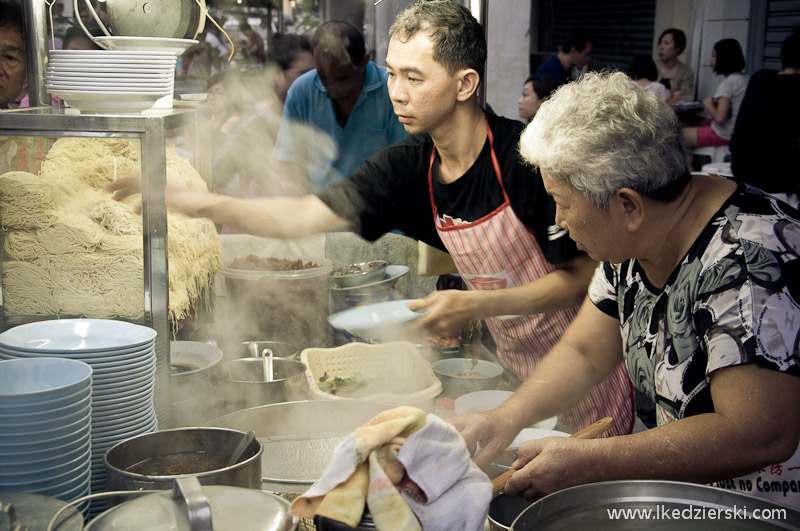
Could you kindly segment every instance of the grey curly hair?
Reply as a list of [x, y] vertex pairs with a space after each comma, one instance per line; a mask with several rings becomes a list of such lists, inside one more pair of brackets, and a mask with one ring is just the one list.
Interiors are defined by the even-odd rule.
[[677, 198], [690, 179], [687, 171], [688, 153], [682, 136], [680, 123], [674, 111], [652, 93], [638, 89], [623, 72], [586, 73], [579, 81], [562, 85], [540, 108], [533, 120], [525, 129], [520, 140], [520, 153], [527, 162], [538, 167], [551, 178], [564, 181], [600, 208], [607, 209], [612, 195], [621, 188], [628, 187], [656, 201], [669, 202]]

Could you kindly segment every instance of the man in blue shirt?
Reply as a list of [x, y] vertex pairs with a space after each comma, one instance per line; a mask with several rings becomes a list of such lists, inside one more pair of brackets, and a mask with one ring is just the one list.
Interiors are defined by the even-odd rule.
[[570, 72], [573, 67], [581, 71], [586, 66], [593, 47], [589, 37], [587, 33], [581, 30], [575, 30], [570, 32], [558, 52], [550, 57], [542, 63], [536, 72], [537, 75], [544, 74], [552, 76], [558, 80], [558, 86], [569, 81]]
[[[363, 37], [355, 27], [342, 21], [331, 21], [319, 26], [311, 40], [316, 68], [298, 77], [288, 90], [274, 155], [278, 160], [302, 167], [309, 181], [307, 192], [315, 192], [349, 175], [362, 166], [365, 159], [387, 146], [405, 138], [407, 133], [396, 117], [388, 94], [386, 69], [371, 61], [365, 49]], [[325, 134], [322, 139], [315, 135], [309, 137], [307, 125]]]

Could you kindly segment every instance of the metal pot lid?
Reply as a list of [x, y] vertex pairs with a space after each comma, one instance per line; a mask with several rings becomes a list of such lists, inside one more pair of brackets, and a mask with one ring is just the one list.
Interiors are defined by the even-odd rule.
[[185, 39], [193, 39], [202, 31], [205, 21], [205, 0], [179, 0], [161, 1], [147, 0], [106, 0], [106, 9], [109, 21], [108, 25], [113, 35]]
[[[37, 494], [0, 492], [0, 529], [15, 529], [14, 523], [32, 530], [47, 529], [50, 521], [56, 513], [68, 504], [61, 500]], [[57, 530], [62, 531], [81, 531], [83, 527], [83, 518], [74, 507], [63, 512], [57, 523]]]
[[[252, 489], [224, 486], [201, 486], [194, 477], [178, 479], [174, 492], [165, 491], [161, 493], [145, 495], [123, 503], [103, 513], [90, 522], [85, 531], [137, 531], [143, 529], [150, 531], [185, 530], [197, 531], [224, 530], [249, 531], [292, 531], [298, 526], [299, 519], [288, 514], [289, 502], [273, 494]], [[185, 489], [181, 500], [180, 488]]]

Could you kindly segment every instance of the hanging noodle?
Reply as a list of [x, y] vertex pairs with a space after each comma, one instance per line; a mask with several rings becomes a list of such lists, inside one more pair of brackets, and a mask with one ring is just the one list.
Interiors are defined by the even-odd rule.
[[[13, 314], [66, 314], [97, 318], [118, 317], [137, 319], [143, 315], [143, 243], [141, 215], [136, 212], [142, 198], [138, 195], [117, 202], [103, 188], [117, 177], [137, 173], [141, 167], [138, 139], [76, 138], [58, 139], [47, 154], [39, 175], [15, 171], [0, 175], [0, 215], [2, 219], [4, 261], [2, 275], [3, 300], [6, 312]], [[169, 312], [173, 322], [189, 315], [222, 266], [220, 241], [212, 221], [169, 212], [167, 218], [169, 278]], [[167, 177], [171, 185], [198, 190], [207, 190], [205, 182], [191, 165], [170, 147], [167, 151]]]

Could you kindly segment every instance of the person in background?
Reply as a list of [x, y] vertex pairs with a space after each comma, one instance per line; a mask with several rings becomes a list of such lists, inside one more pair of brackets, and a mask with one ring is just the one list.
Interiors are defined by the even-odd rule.
[[280, 78], [275, 80], [275, 92], [281, 102], [285, 102], [288, 90], [292, 83], [301, 75], [314, 68], [314, 58], [312, 52], [310, 40], [305, 35], [289, 34], [273, 34], [267, 52], [267, 59], [279, 67], [282, 74]]
[[673, 102], [680, 100], [691, 100], [694, 96], [694, 72], [689, 66], [680, 61], [678, 57], [685, 49], [687, 43], [685, 34], [682, 30], [675, 28], [668, 28], [662, 32], [658, 40], [657, 51], [659, 60], [658, 65], [658, 77], [655, 79], [671, 91], [671, 98]]
[[558, 82], [554, 77], [544, 74], [537, 74], [528, 78], [523, 85], [522, 94], [518, 101], [519, 116], [526, 124], [532, 120], [540, 106], [558, 86]]
[[641, 89], [656, 94], [659, 98], [668, 103], [672, 101], [670, 92], [663, 84], [656, 81], [658, 74], [658, 70], [654, 61], [649, 55], [643, 54], [636, 54], [629, 67], [628, 72], [629, 76], [633, 79], [635, 85]]
[[67, 50], [97, 50], [101, 49], [86, 33], [81, 27], [74, 26], [67, 29], [62, 40], [62, 49]]
[[[365, 159], [387, 146], [405, 138], [407, 133], [393, 111], [387, 88], [387, 69], [374, 63], [366, 51], [362, 34], [354, 26], [342, 21], [329, 21], [318, 27], [311, 41], [316, 68], [298, 77], [288, 90], [274, 153], [276, 159], [287, 164], [287, 171], [291, 170], [298, 181], [307, 181], [311, 191], [317, 191], [344, 178], [363, 166]], [[313, 126], [330, 137], [333, 149], [314, 160], [313, 166], [308, 164], [309, 150], [308, 136], [295, 134], [298, 124]]]
[[[485, 319], [498, 348], [497, 355], [504, 367], [522, 377], [537, 373], [542, 356], [553, 346], [574, 317], [596, 264], [570, 241], [566, 231], [554, 225], [555, 205], [544, 189], [540, 175], [520, 160], [517, 143], [524, 124], [483, 110], [476, 94], [485, 68], [486, 52], [484, 30], [467, 8], [455, 2], [420, 2], [412, 4], [397, 16], [391, 28], [386, 64], [389, 75], [389, 94], [397, 116], [411, 136], [380, 151], [351, 176], [316, 194], [295, 198], [240, 199], [204, 193], [170, 190], [168, 206], [191, 216], [205, 216], [253, 234], [272, 237], [299, 237], [328, 231], [353, 230], [372, 241], [395, 228], [413, 238], [450, 253], [470, 291], [452, 290], [438, 291], [410, 305], [411, 310], [426, 310], [415, 322], [431, 336], [451, 336], [471, 321]], [[635, 419], [631, 383], [620, 363], [613, 372], [559, 419], [565, 429], [576, 431], [604, 416], [613, 416], [617, 423], [609, 434], [630, 433]], [[137, 189], [136, 179], [119, 180], [110, 187], [121, 198]], [[290, 98], [300, 79], [290, 88]]]
[[534, 374], [498, 408], [449, 419], [470, 445], [481, 444], [475, 462], [485, 464], [509, 445], [521, 428], [564, 410], [623, 360], [634, 385], [656, 402], [658, 426], [640, 433], [594, 440], [549, 437], [522, 444], [504, 493], [538, 497], [575, 485], [611, 480], [650, 479], [711, 483], [800, 508], [800, 492], [792, 486], [800, 483], [800, 358], [798, 348], [800, 286], [795, 278], [800, 256], [800, 213], [760, 191], [717, 176], [687, 173], [687, 155], [678, 118], [672, 109], [634, 87], [627, 76], [619, 72], [588, 75], [557, 90], [522, 134], [519, 150], [524, 160], [540, 169], [545, 188], [557, 204], [556, 222], [592, 257], [600, 261], [579, 314]]
[[712, 146], [726, 145], [730, 142], [739, 110], [747, 87], [748, 77], [743, 72], [745, 61], [741, 47], [736, 39], [724, 39], [719, 41], [714, 45], [710, 62], [713, 72], [724, 76], [713, 95], [703, 99], [704, 108], [712, 118], [704, 127], [690, 127], [684, 128], [684, 137], [689, 147]]
[[19, 107], [19, 103], [26, 94], [27, 88], [25, 44], [23, 30], [23, 15], [20, 5], [12, 0], [0, 0], [0, 109], [13, 109]]
[[535, 74], [545, 74], [554, 77], [560, 86], [570, 80], [570, 74], [572, 67], [580, 70], [584, 68], [588, 62], [593, 48], [590, 36], [585, 30], [574, 30], [569, 33], [557, 52], [542, 63], [537, 70]]
[[239, 27], [245, 37], [243, 44], [244, 51], [249, 63], [261, 65], [264, 64], [266, 58], [264, 41], [261, 37], [249, 24], [246, 20], [242, 19], [240, 22]]
[[800, 29], [796, 29], [783, 41], [780, 53], [781, 71], [766, 69], [758, 71], [751, 77], [739, 111], [730, 145], [732, 159], [731, 166], [735, 179], [759, 187], [800, 209]]

